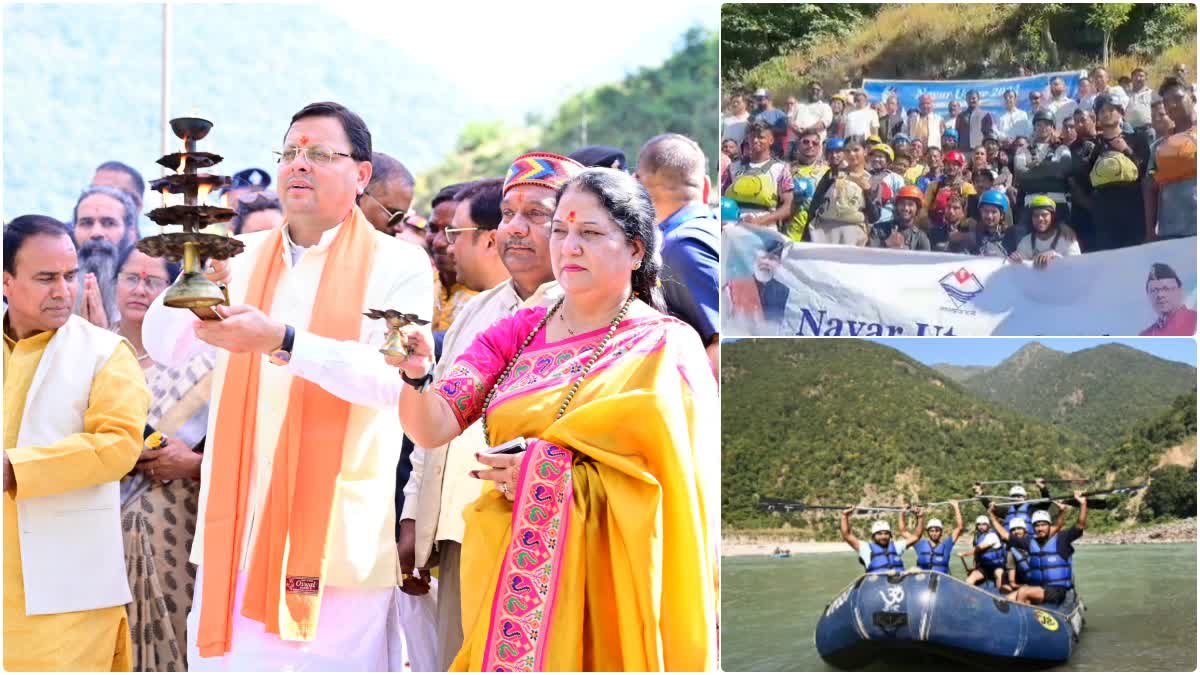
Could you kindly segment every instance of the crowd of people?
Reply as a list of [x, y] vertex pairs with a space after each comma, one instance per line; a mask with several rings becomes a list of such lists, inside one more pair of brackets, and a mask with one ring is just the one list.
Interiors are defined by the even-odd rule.
[[729, 98], [721, 144], [723, 222], [776, 231], [795, 241], [996, 256], [1044, 267], [1056, 258], [1196, 235], [1196, 94], [1181, 64], [1154, 89], [1141, 67], [1114, 83], [1105, 67], [1093, 67], [1072, 98], [1062, 77], [1051, 78], [1048, 91], [1034, 90], [1023, 103], [1013, 90], [1005, 92], [1003, 113], [982, 110], [978, 91], [967, 91], [964, 101], [950, 100], [945, 111], [935, 110], [932, 94], [921, 95], [918, 107], [903, 111], [894, 92], [874, 102], [863, 89], [848, 89], [825, 100], [822, 84], [810, 82], [805, 103], [789, 95], [784, 109], [776, 108], [769, 90]]
[[[17, 216], [4, 227], [4, 666], [11, 670], [265, 671], [278, 670], [710, 670], [716, 668], [717, 616], [718, 222], [708, 200], [707, 160], [696, 141], [677, 134], [655, 135], [641, 149], [632, 174], [619, 150], [594, 145], [566, 154], [533, 150], [512, 159], [508, 173], [445, 186], [432, 196], [430, 213], [416, 213], [413, 176], [399, 160], [374, 150], [366, 122], [340, 103], [304, 106], [286, 125], [275, 178], [260, 168], [238, 172], [219, 198], [237, 213], [230, 226], [246, 248], [231, 259], [206, 261], [203, 274], [230, 294], [211, 322], [162, 301], [181, 266], [137, 249], [146, 185], [138, 172], [120, 161], [101, 164], [70, 214]], [[389, 326], [363, 314], [389, 308], [417, 319], [400, 329], [404, 357], [380, 354]]]
[[[976, 517], [970, 547], [958, 554], [958, 558], [973, 560], [964, 579], [971, 585], [986, 585], [991, 591], [1006, 594], [1009, 600], [1034, 604], [1061, 605], [1074, 587], [1074, 542], [1081, 537], [1086, 527], [1088, 502], [1081, 492], [1075, 492], [1074, 499], [1079, 506], [1077, 525], [1063, 529], [1070, 504], [1051, 501], [1045, 482], [1039, 478], [1040, 499], [1029, 500], [1025, 489], [1020, 483], [1012, 486], [1002, 514], [998, 516], [996, 503], [985, 496], [980, 498], [989, 513]], [[906, 571], [903, 555], [908, 549], [916, 552], [915, 569], [953, 575], [953, 549], [964, 532], [964, 521], [958, 501], [952, 501], [955, 525], [948, 537], [940, 518], [925, 519], [925, 512], [919, 507], [912, 509], [918, 520], [914, 531], [908, 531], [904, 510], [899, 513], [900, 538], [894, 537], [889, 522], [879, 519], [872, 524], [869, 537], [860, 539], [851, 532], [850, 518], [858, 508], [853, 505], [842, 512], [841, 536], [854, 551], [867, 574], [900, 574]], [[1050, 518], [1052, 508], [1058, 509], [1057, 519]], [[981, 486], [975, 485], [976, 494], [981, 494]]]

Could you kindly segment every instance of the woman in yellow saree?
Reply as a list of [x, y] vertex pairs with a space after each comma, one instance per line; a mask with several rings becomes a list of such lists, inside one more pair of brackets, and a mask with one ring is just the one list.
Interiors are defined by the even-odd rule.
[[[647, 193], [631, 176], [611, 169], [590, 169], [563, 186], [549, 233], [552, 265], [565, 297], [554, 307], [522, 310], [485, 331], [430, 390], [404, 389], [399, 411], [407, 433], [421, 446], [446, 442], [482, 415], [489, 445], [496, 447], [518, 438], [528, 439], [523, 453], [479, 456], [489, 468], [472, 474], [493, 483], [466, 511], [461, 573], [464, 644], [451, 670], [526, 671], [601, 671], [710, 670], [716, 669], [718, 586], [715, 489], [719, 464], [718, 405], [715, 380], [698, 336], [685, 324], [656, 311], [658, 229]], [[431, 341], [427, 329], [407, 327], [412, 353], [398, 364], [407, 380], [418, 381], [430, 370]]]

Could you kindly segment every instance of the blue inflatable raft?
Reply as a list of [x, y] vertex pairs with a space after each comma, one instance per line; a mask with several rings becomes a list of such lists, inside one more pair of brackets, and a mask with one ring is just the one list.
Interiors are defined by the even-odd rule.
[[972, 669], [1003, 670], [1045, 668], [1069, 661], [1084, 623], [1084, 605], [1072, 589], [1062, 604], [1035, 606], [1010, 602], [987, 587], [973, 587], [956, 578], [935, 572], [912, 571], [896, 575], [864, 574], [829, 603], [817, 625], [815, 639], [818, 652], [827, 663], [841, 669], [899, 666], [929, 666], [952, 662]]

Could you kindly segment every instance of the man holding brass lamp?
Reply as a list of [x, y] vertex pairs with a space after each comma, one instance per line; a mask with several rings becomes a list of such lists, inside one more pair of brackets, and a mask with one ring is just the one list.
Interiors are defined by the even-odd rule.
[[199, 522], [190, 560], [199, 566], [193, 608], [188, 623], [190, 670], [382, 670], [400, 667], [388, 661], [396, 634], [394, 590], [399, 582], [393, 499], [402, 432], [395, 412], [402, 380], [378, 352], [388, 326], [363, 315], [370, 308], [392, 309], [427, 319], [432, 311], [432, 288], [427, 258], [419, 248], [375, 230], [355, 203], [371, 178], [371, 135], [361, 117], [338, 103], [312, 103], [294, 115], [278, 155], [277, 183], [286, 218], [282, 227], [243, 236], [244, 254], [211, 265], [208, 279], [228, 285], [231, 306], [214, 307], [221, 320], [200, 322], [187, 310], [164, 307], [161, 295], [147, 313], [142, 332], [147, 350], [160, 364], [180, 363], [202, 349], [217, 349], [212, 405], [203, 464]]

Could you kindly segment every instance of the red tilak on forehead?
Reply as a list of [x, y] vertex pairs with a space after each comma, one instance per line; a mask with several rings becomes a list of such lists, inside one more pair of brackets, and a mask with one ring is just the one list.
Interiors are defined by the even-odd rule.
[[309, 140], [309, 136], [307, 135], [302, 134], [299, 140], [302, 145], [307, 144]]
[[516, 195], [516, 200], [518, 204], [519, 205], [523, 204], [524, 200], [523, 192], [519, 191], [518, 191]]
[[573, 210], [568, 212], [567, 221], [570, 223], [574, 223], [576, 219], [576, 212]]

